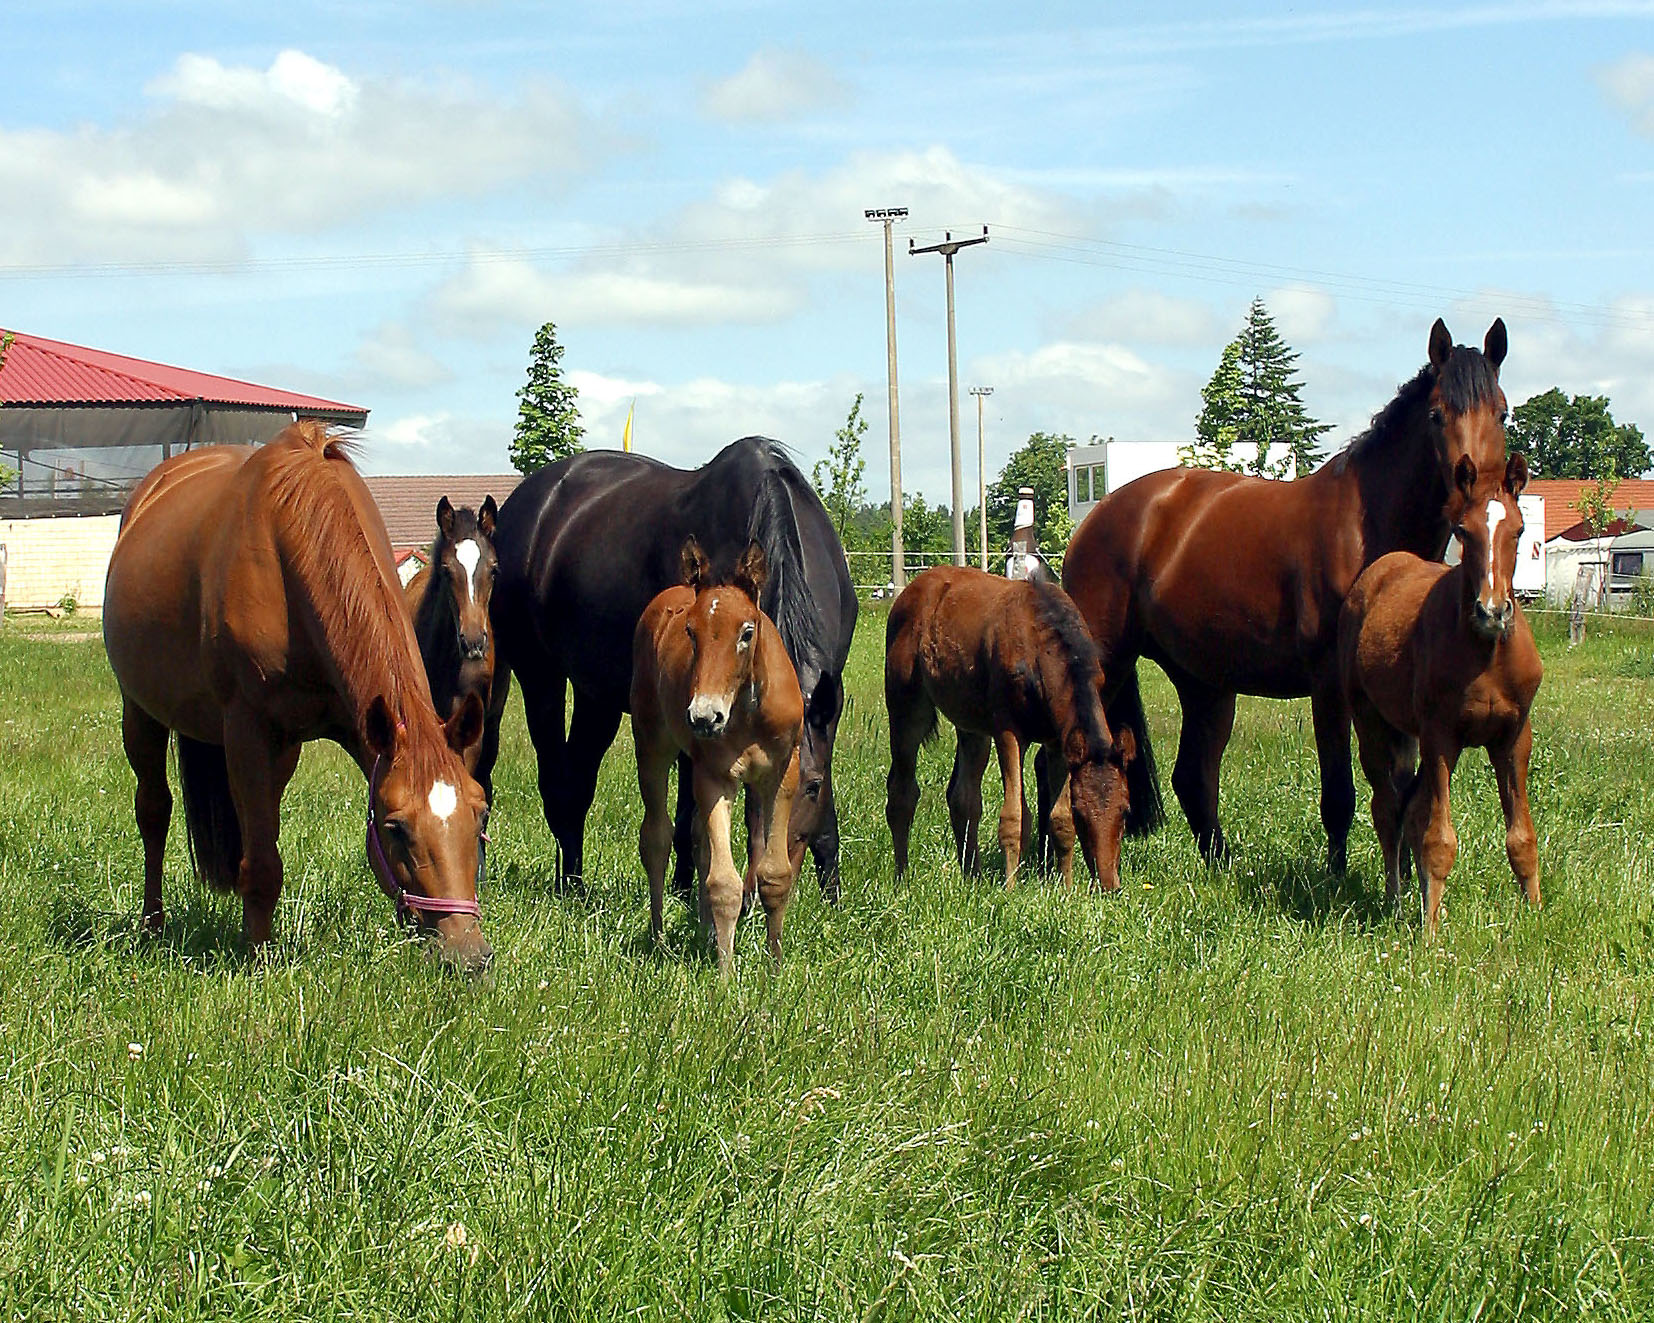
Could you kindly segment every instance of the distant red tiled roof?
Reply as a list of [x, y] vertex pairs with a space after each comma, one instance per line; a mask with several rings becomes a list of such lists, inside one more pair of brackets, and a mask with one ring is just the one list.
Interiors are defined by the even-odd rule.
[[192, 402], [198, 399], [213, 404], [287, 410], [362, 426], [369, 411], [363, 407], [143, 360], [16, 332], [0, 369], [0, 404], [39, 407]]
[[394, 549], [400, 550], [429, 545], [436, 536], [435, 509], [445, 494], [455, 507], [479, 507], [486, 495], [492, 495], [500, 505], [523, 478], [517, 473], [490, 475], [364, 476], [364, 481], [381, 511]]
[[[1577, 503], [1582, 493], [1595, 486], [1594, 482], [1566, 479], [1537, 479], [1529, 482], [1523, 494], [1545, 497], [1545, 526], [1544, 539], [1547, 543], [1582, 522]], [[1622, 479], [1614, 490], [1609, 503], [1617, 510], [1654, 510], [1654, 479]]]

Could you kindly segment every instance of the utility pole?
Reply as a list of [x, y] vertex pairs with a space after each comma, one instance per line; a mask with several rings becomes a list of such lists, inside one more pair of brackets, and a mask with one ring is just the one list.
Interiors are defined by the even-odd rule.
[[869, 208], [863, 212], [866, 220], [883, 223], [887, 327], [887, 363], [891, 510], [892, 528], [892, 581], [899, 592], [906, 584], [903, 538], [903, 506], [898, 409], [896, 332], [891, 224], [908, 216], [908, 208]]
[[987, 534], [985, 470], [984, 418], [983, 407], [985, 398], [992, 395], [994, 387], [972, 386], [969, 393], [978, 399], [978, 458], [979, 480], [979, 524], [981, 567], [986, 572], [989, 568], [989, 558]]
[[986, 243], [989, 237], [984, 224], [982, 236], [968, 240], [952, 241], [950, 232], [945, 232], [945, 242], [918, 249], [910, 238], [910, 256], [940, 252], [945, 257], [950, 427], [950, 452], [953, 509], [952, 513], [954, 564], [962, 566], [966, 564], [963, 500], [963, 481], [959, 437], [953, 262], [954, 256], [960, 249]]

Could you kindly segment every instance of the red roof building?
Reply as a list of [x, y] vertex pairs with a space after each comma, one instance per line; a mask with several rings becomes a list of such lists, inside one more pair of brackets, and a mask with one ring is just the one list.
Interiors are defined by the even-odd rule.
[[[1528, 483], [1523, 495], [1542, 496], [1545, 500], [1545, 522], [1544, 539], [1546, 543], [1582, 524], [1582, 517], [1577, 504], [1582, 494], [1596, 486], [1594, 482], [1570, 479], [1535, 479]], [[1609, 503], [1617, 512], [1654, 510], [1654, 479], [1621, 479], [1610, 498]]]
[[502, 504], [523, 477], [513, 471], [507, 474], [463, 475], [364, 476], [364, 481], [380, 510], [393, 546], [399, 555], [404, 551], [428, 547], [436, 538], [436, 506], [445, 495], [455, 507], [480, 508], [485, 497], [492, 494], [497, 505]]
[[0, 516], [66, 513], [106, 513], [120, 509], [130, 488], [159, 461], [178, 450], [213, 444], [260, 444], [297, 419], [316, 419], [356, 429], [366, 424], [367, 408], [30, 335], [0, 331], [0, 337], [12, 336], [0, 368], [0, 462], [20, 471], [8, 490], [0, 491]]

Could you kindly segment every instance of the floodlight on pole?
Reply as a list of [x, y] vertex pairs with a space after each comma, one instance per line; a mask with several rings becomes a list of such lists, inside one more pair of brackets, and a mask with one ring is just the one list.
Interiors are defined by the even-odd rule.
[[984, 400], [994, 393], [994, 387], [972, 386], [969, 393], [977, 398], [978, 406], [978, 459], [979, 481], [979, 530], [981, 567], [985, 572], [989, 567], [989, 555], [987, 533], [984, 430]]
[[908, 208], [874, 208], [864, 210], [865, 220], [882, 224], [884, 243], [886, 304], [888, 402], [889, 416], [889, 449], [892, 533], [892, 558], [891, 581], [899, 591], [905, 584], [905, 561], [903, 541], [903, 498], [902, 494], [897, 375], [896, 330], [891, 226], [908, 217]]

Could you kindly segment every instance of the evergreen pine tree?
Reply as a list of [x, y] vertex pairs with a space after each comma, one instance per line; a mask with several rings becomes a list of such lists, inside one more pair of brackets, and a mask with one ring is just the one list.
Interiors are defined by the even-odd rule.
[[521, 473], [529, 474], [558, 459], [584, 451], [577, 404], [578, 389], [563, 379], [560, 365], [565, 349], [557, 342], [555, 325], [549, 321], [540, 328], [534, 340], [526, 385], [516, 393], [520, 402], [519, 417], [510, 449], [511, 464]]
[[1318, 438], [1331, 429], [1310, 417], [1300, 398], [1301, 383], [1292, 377], [1299, 356], [1280, 337], [1261, 298], [1254, 298], [1240, 334], [1225, 349], [1218, 368], [1202, 392], [1203, 408], [1196, 427], [1197, 443], [1179, 451], [1182, 462], [1196, 466], [1227, 469], [1275, 478], [1311, 472], [1321, 460]]

